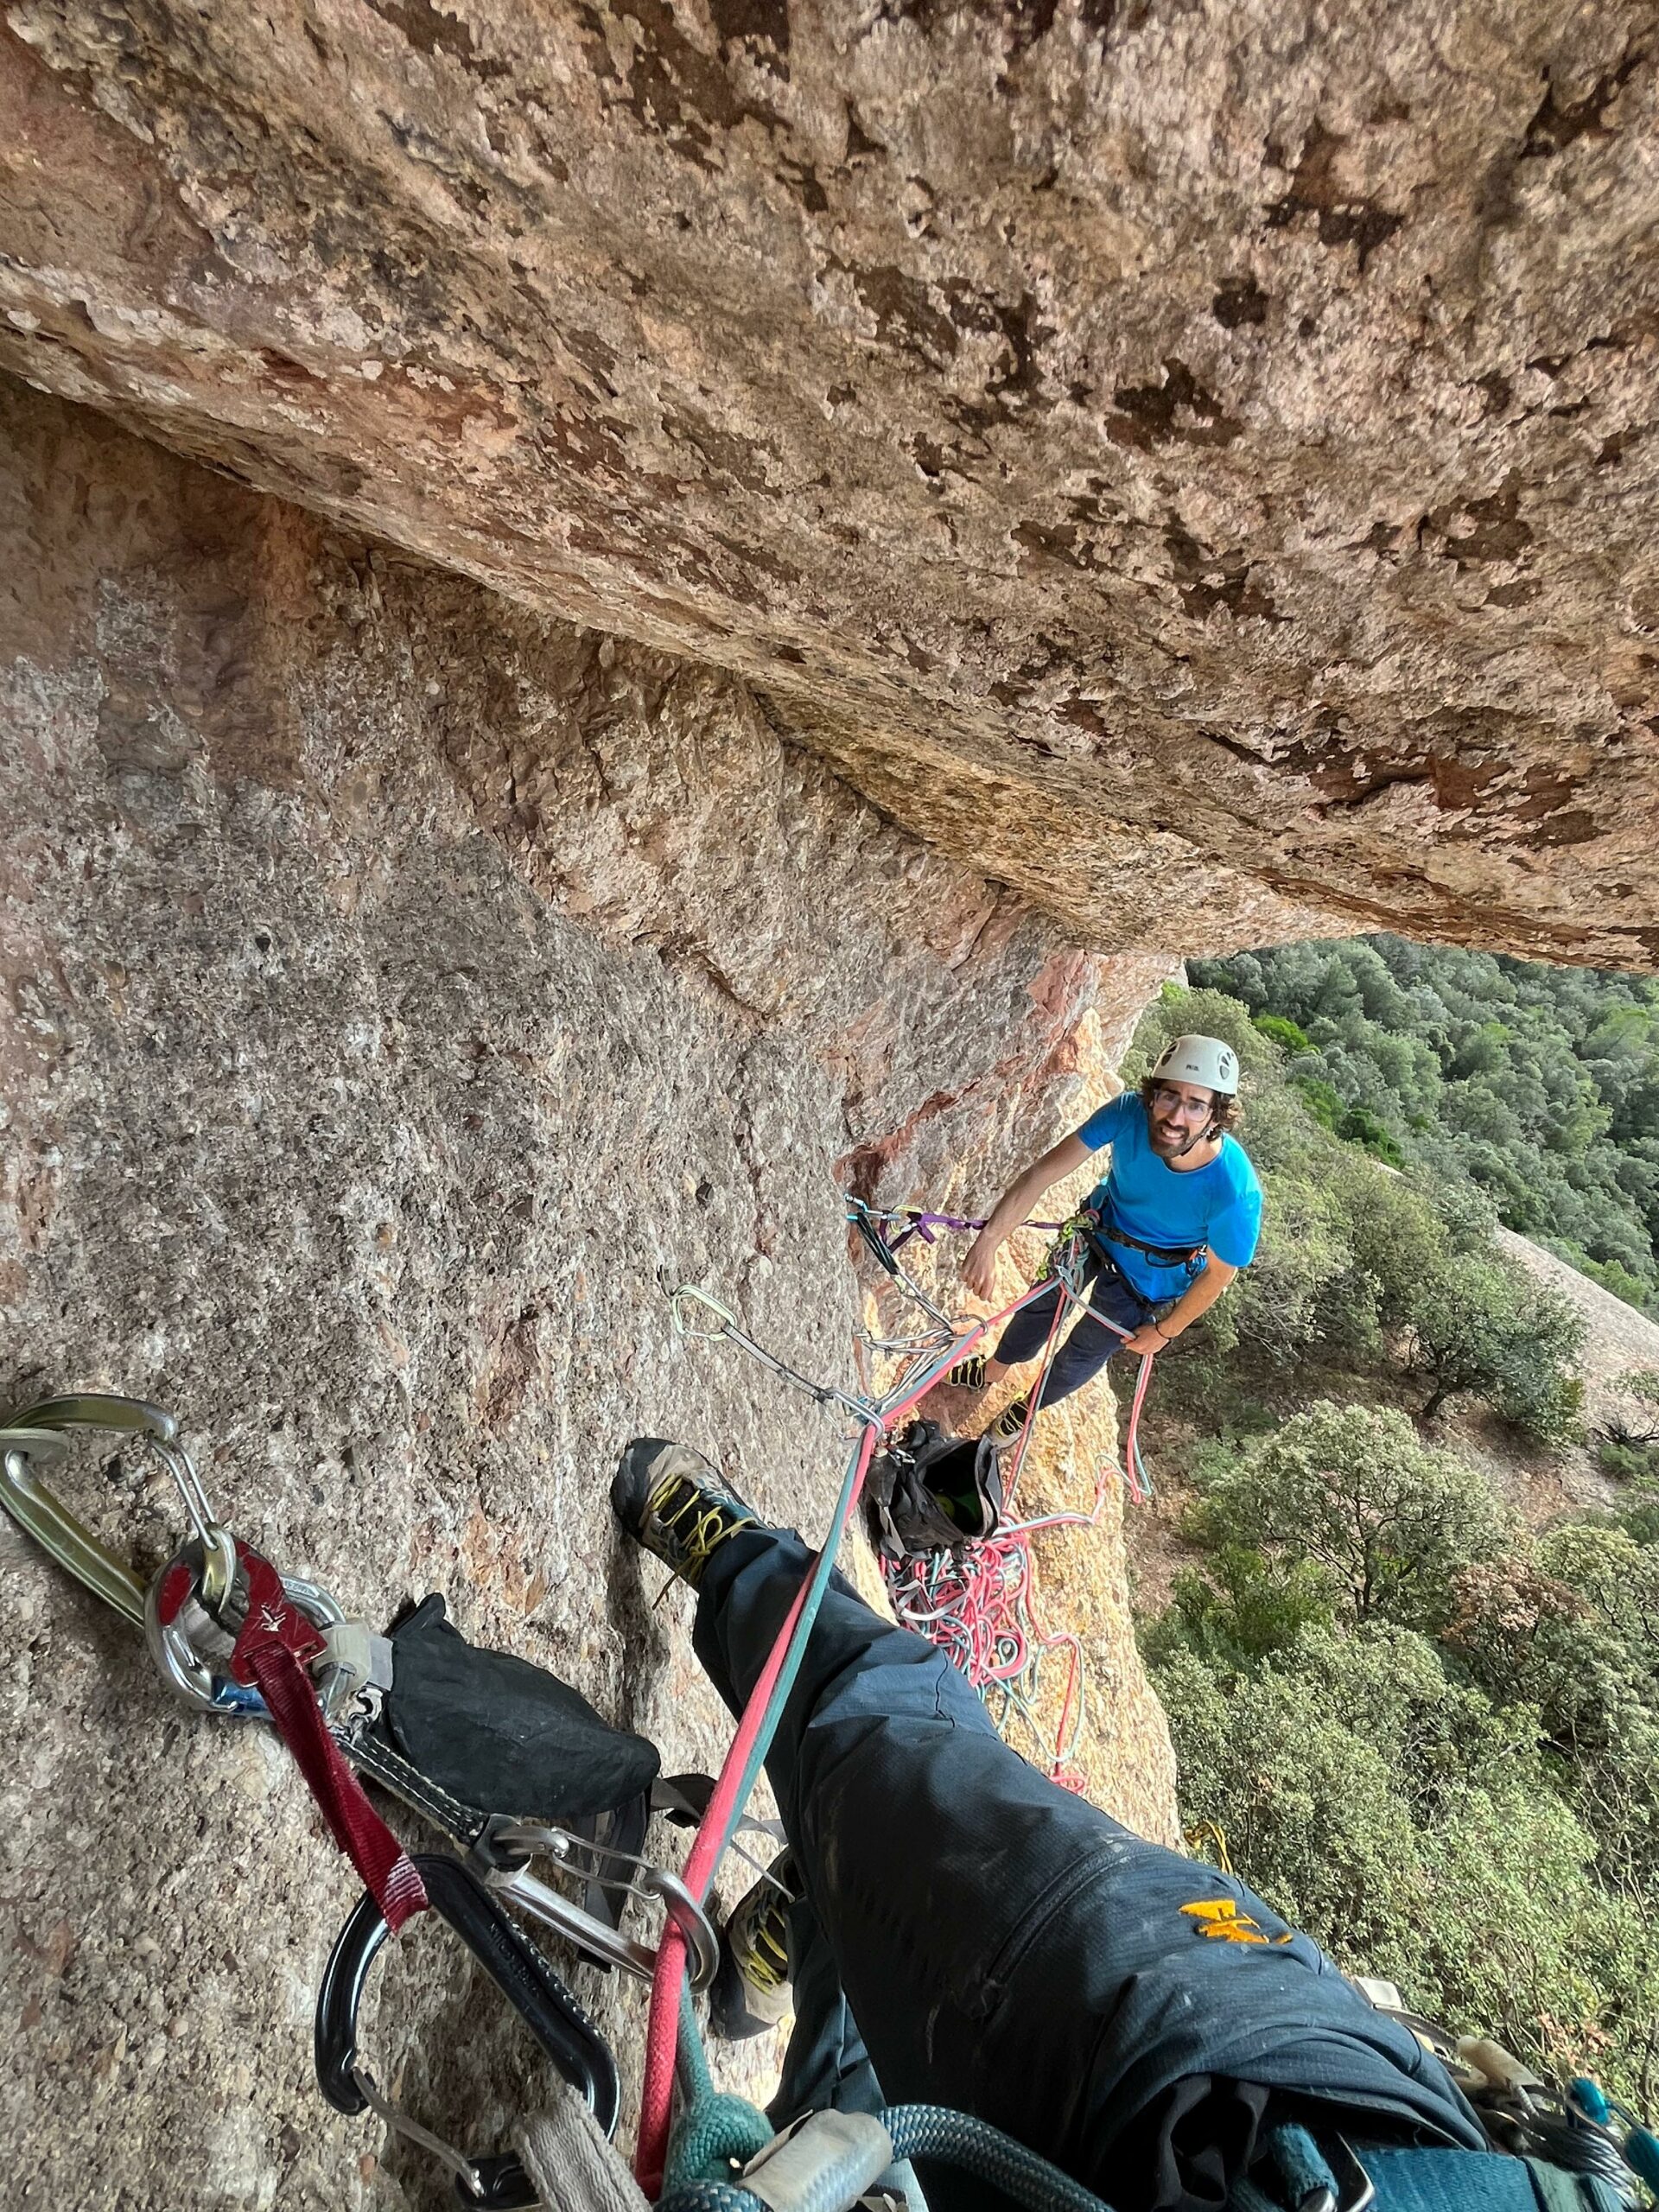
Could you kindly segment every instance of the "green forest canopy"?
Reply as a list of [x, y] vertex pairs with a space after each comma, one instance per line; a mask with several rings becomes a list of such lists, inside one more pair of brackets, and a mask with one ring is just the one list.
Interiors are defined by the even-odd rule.
[[1286, 1072], [1322, 1124], [1388, 1161], [1450, 1184], [1472, 1185], [1489, 1195], [1503, 1223], [1554, 1252], [1643, 1311], [1659, 1312], [1659, 980], [1549, 966], [1378, 936], [1295, 944], [1189, 964], [1192, 982], [1235, 996], [1288, 1056]]
[[1654, 1196], [1659, 1179], [1659, 995], [1646, 983], [1421, 949], [1380, 938], [1192, 964], [1195, 988], [1168, 988], [1143, 1019], [1122, 1072], [1133, 1082], [1170, 1036], [1192, 1028], [1225, 1036], [1244, 1067], [1243, 1135], [1267, 1193], [1257, 1262], [1195, 1330], [1179, 1362], [1192, 1563], [1141, 1637], [1176, 1745], [1184, 1819], [1348, 1970], [1383, 1974], [1454, 2031], [1490, 2032], [1547, 2072], [1589, 2071], [1639, 2108], [1659, 2099], [1659, 1376], [1631, 1377], [1636, 1408], [1617, 1454], [1615, 1504], [1529, 1529], [1433, 1424], [1447, 1397], [1480, 1402], [1535, 1446], [1567, 1441], [1579, 1427], [1582, 1317], [1492, 1243], [1493, 1209], [1634, 1300], [1659, 1305]]

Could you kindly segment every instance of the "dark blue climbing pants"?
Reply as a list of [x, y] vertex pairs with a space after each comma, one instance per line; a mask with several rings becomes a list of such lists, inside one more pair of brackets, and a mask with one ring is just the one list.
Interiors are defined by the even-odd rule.
[[[766, 1764], [805, 1893], [790, 1929], [796, 2018], [773, 2121], [815, 2107], [932, 2101], [978, 2115], [1021, 2139], [1127, 2212], [1198, 2212], [1224, 2204], [1266, 2126], [1295, 2116], [1378, 2139], [1484, 2147], [1478, 2122], [1440, 2066], [1405, 2030], [1372, 2010], [1318, 1948], [1236, 1879], [1141, 1839], [1039, 1774], [999, 1738], [981, 1701], [938, 1649], [879, 1618], [838, 1574], [831, 1582]], [[695, 1647], [714, 1684], [735, 1713], [751, 1688], [810, 1562], [798, 1536], [752, 1527], [719, 1544], [702, 1576]], [[936, 2173], [925, 2175], [934, 2212], [996, 2202]]]
[[[1090, 1244], [1077, 1286], [1088, 1301], [1090, 1311], [1078, 1313], [1059, 1344], [1035, 1403], [1039, 1407], [1056, 1404], [1076, 1391], [1099, 1372], [1122, 1346], [1124, 1338], [1104, 1324], [1109, 1321], [1128, 1332], [1168, 1312], [1173, 1299], [1154, 1302], [1142, 1298], [1104, 1254]], [[1062, 1290], [1058, 1283], [1012, 1318], [997, 1344], [995, 1357], [1007, 1365], [1019, 1365], [1039, 1355], [1046, 1344]]]

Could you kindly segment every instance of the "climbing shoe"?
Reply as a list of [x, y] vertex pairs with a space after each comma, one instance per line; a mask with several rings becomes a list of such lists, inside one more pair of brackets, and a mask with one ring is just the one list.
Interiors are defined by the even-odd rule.
[[787, 2018], [792, 2008], [787, 1940], [789, 1911], [799, 1895], [791, 1856], [786, 1850], [740, 1900], [727, 1919], [721, 1933], [720, 1965], [710, 1989], [709, 2024], [714, 2034], [727, 2041], [744, 2040], [766, 2031]]
[[1017, 1440], [1027, 1424], [1030, 1413], [1029, 1401], [1019, 1397], [1005, 1407], [988, 1425], [984, 1433], [985, 1437], [1000, 1448]]
[[625, 1529], [693, 1589], [698, 1586], [709, 1558], [718, 1545], [741, 1529], [757, 1524], [757, 1516], [733, 1492], [703, 1455], [682, 1444], [642, 1436], [626, 1446], [610, 1491], [613, 1511]]
[[988, 1354], [976, 1352], [958, 1362], [947, 1371], [944, 1379], [949, 1386], [963, 1389], [976, 1391], [984, 1388]]

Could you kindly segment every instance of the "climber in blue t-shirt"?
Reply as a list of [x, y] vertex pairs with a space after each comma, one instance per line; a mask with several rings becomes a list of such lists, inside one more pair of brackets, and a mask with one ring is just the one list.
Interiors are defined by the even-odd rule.
[[[1079, 1316], [1056, 1354], [1037, 1402], [1050, 1406], [1079, 1389], [1122, 1347], [1138, 1354], [1159, 1352], [1219, 1298], [1255, 1251], [1262, 1211], [1262, 1190], [1249, 1160], [1228, 1128], [1236, 1110], [1239, 1062], [1230, 1046], [1212, 1038], [1186, 1034], [1172, 1041], [1136, 1093], [1122, 1092], [1031, 1166], [1005, 1193], [963, 1260], [963, 1280], [977, 1296], [991, 1299], [995, 1253], [1046, 1191], [1075, 1172], [1094, 1152], [1111, 1147], [1110, 1169], [1085, 1203], [1100, 1222], [1091, 1238], [1080, 1283], [1092, 1311]], [[990, 1387], [1044, 1349], [1061, 1293], [1058, 1287], [1014, 1315], [991, 1356], [976, 1355], [950, 1370], [948, 1384], [971, 1392]], [[1005, 1408], [986, 1433], [1000, 1443], [1021, 1432], [1033, 1407], [1024, 1396]]]

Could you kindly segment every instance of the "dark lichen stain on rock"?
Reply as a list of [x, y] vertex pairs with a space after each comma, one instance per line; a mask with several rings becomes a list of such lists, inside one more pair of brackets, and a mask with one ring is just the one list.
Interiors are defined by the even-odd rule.
[[1496, 493], [1453, 502], [1433, 511], [1420, 526], [1420, 538], [1427, 543], [1427, 533], [1433, 531], [1440, 541], [1436, 550], [1463, 570], [1474, 566], [1516, 561], [1534, 539], [1530, 525], [1519, 517], [1521, 487], [1511, 480]]
[[1585, 136], [1610, 137], [1611, 128], [1605, 120], [1605, 113], [1644, 58], [1643, 52], [1632, 47], [1614, 68], [1599, 78], [1589, 92], [1578, 100], [1560, 100], [1552, 82], [1529, 124], [1521, 152], [1522, 159], [1540, 159], [1556, 155]]
[[1357, 270], [1363, 276], [1370, 257], [1402, 227], [1406, 218], [1344, 190], [1335, 174], [1338, 157], [1348, 140], [1326, 130], [1317, 119], [1309, 130], [1288, 191], [1268, 207], [1264, 215], [1268, 229], [1283, 229], [1306, 214], [1315, 215], [1319, 244], [1338, 248], [1352, 245], [1357, 249]]
[[1270, 300], [1253, 276], [1227, 280], [1215, 294], [1211, 309], [1217, 321], [1229, 329], [1266, 322]]
[[1185, 363], [1173, 358], [1165, 359], [1163, 381], [1159, 385], [1119, 385], [1113, 394], [1117, 412], [1106, 418], [1107, 435], [1115, 444], [1147, 450], [1166, 444], [1226, 447], [1242, 434], [1243, 425], [1224, 415], [1217, 398], [1200, 385]]
[[1248, 553], [1238, 548], [1218, 554], [1208, 552], [1174, 517], [1165, 526], [1164, 537], [1185, 612], [1201, 622], [1219, 607], [1236, 620], [1282, 620], [1260, 582], [1252, 582], [1252, 564]]

